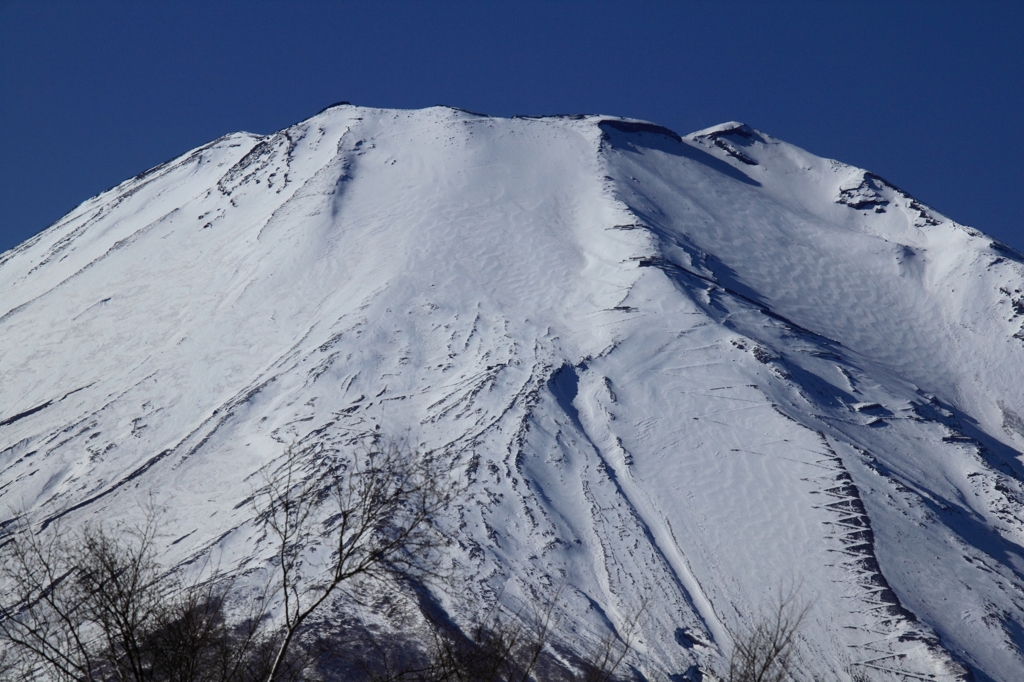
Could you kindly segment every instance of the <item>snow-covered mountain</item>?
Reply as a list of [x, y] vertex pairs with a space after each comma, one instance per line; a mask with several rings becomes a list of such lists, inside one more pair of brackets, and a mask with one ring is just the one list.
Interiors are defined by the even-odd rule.
[[148, 500], [167, 507], [168, 557], [176, 562], [210, 550], [230, 565], [263, 561], [248, 498], [257, 472], [294, 441], [340, 448], [375, 429], [460, 458], [471, 492], [447, 518], [462, 543], [451, 550], [462, 588], [434, 596], [461, 623], [497, 597], [513, 608], [561, 585], [557, 638], [595, 642], [646, 606], [632, 664], [651, 680], [714, 667], [742, 625], [789, 588], [811, 607], [799, 644], [817, 679], [1024, 680], [1024, 256], [940, 215], [870, 172], [811, 154], [736, 122], [683, 136], [649, 123], [603, 116], [498, 119], [449, 108], [397, 111], [338, 105], [274, 135], [233, 134], [214, 141], [89, 200], [40, 235], [0, 256], [0, 504], [28, 511], [39, 524], [134, 517]]

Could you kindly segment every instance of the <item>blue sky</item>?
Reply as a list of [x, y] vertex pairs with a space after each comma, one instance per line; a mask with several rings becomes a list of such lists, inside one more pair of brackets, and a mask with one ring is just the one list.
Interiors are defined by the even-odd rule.
[[288, 1], [66, 2], [0, 0], [0, 252], [31, 236], [90, 196], [169, 158], [233, 130], [271, 133], [340, 100], [368, 106], [411, 108], [447, 104], [490, 114], [603, 113], [648, 119], [685, 133], [734, 118], [814, 152], [870, 169], [947, 215], [1024, 250], [1024, 223], [1018, 210], [1024, 181], [1024, 137], [1019, 130], [1024, 109], [1024, 3], [886, 2], [482, 2], [338, 2]]

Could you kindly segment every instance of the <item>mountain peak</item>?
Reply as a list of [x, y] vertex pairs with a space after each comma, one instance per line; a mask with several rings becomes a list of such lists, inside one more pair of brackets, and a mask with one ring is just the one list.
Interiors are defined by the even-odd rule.
[[743, 137], [750, 137], [758, 133], [752, 128], [744, 123], [736, 121], [730, 121], [709, 127], [690, 134], [690, 138], [720, 136], [734, 134]]
[[[876, 674], [951, 680], [968, 673], [1004, 681], [1024, 676], [1020, 634], [1024, 524], [1013, 511], [1024, 501], [1024, 303], [1024, 265], [993, 252], [990, 240], [939, 218], [874, 176], [811, 154], [733, 121], [683, 137], [654, 123], [606, 116], [495, 118], [446, 107], [409, 111], [362, 108], [342, 103], [272, 136], [237, 134], [197, 148], [82, 205], [39, 236], [0, 256], [0, 396], [0, 493], [37, 524], [135, 518], [142, 499], [170, 508], [167, 553], [174, 564], [214, 554], [227, 568], [271, 566], [246, 498], [263, 468], [279, 461], [287, 447], [341, 459], [363, 437], [405, 438], [446, 461], [469, 485], [466, 501], [435, 522], [455, 538], [449, 559], [460, 590], [433, 589], [431, 601], [462, 626], [497, 602], [514, 610], [559, 583], [562, 614], [552, 636], [569, 650], [620, 631], [645, 607], [634, 667], [651, 680], [720, 666], [746, 621], [786, 585], [802, 585], [810, 611], [800, 638], [816, 680]], [[390, 597], [413, 609], [422, 595], [398, 591]], [[315, 473], [324, 462], [311, 456], [301, 463]]]

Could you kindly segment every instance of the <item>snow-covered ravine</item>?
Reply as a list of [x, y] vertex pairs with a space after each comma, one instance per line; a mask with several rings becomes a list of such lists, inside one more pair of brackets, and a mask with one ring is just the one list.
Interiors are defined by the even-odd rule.
[[555, 636], [575, 647], [621, 628], [646, 604], [630, 664], [652, 681], [714, 668], [744, 624], [792, 588], [811, 609], [800, 635], [801, 657], [817, 680], [1024, 680], [1024, 268], [1022, 255], [933, 211], [871, 173], [811, 154], [735, 122], [682, 137], [652, 124], [603, 116], [497, 119], [448, 108], [400, 112], [339, 105], [274, 135], [229, 134], [91, 199], [44, 232], [0, 257], [0, 521], [23, 509], [40, 525], [134, 518], [148, 504], [164, 506], [168, 562], [212, 551], [223, 565], [258, 565], [265, 557], [248, 499], [263, 467], [293, 442], [343, 449], [362, 434], [379, 431], [456, 457], [470, 492], [440, 523], [460, 533], [449, 559], [458, 570], [459, 590], [436, 588], [437, 602], [462, 624], [497, 597], [513, 610], [556, 592], [563, 608]]

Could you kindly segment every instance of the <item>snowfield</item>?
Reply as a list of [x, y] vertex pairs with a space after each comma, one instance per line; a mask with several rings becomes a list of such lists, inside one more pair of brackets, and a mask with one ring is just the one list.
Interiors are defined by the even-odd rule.
[[556, 640], [576, 648], [620, 630], [645, 606], [630, 665], [650, 680], [695, 680], [718, 665], [742, 627], [790, 589], [811, 609], [800, 635], [801, 655], [816, 680], [1022, 680], [1024, 665], [1024, 256], [933, 211], [872, 173], [813, 155], [737, 122], [682, 136], [653, 124], [605, 116], [497, 119], [445, 107], [403, 112], [338, 105], [274, 135], [229, 134], [88, 200], [45, 232], [0, 256], [0, 523], [22, 509], [39, 525], [137, 518], [146, 504], [165, 506], [167, 557], [173, 564], [206, 554], [226, 566], [260, 569], [269, 552], [247, 501], [265, 467], [294, 443], [342, 453], [361, 437], [378, 432], [442, 453], [470, 492], [438, 523], [458, 537], [448, 556], [459, 584], [432, 590], [438, 604], [464, 625], [497, 599], [514, 611], [559, 594]]

